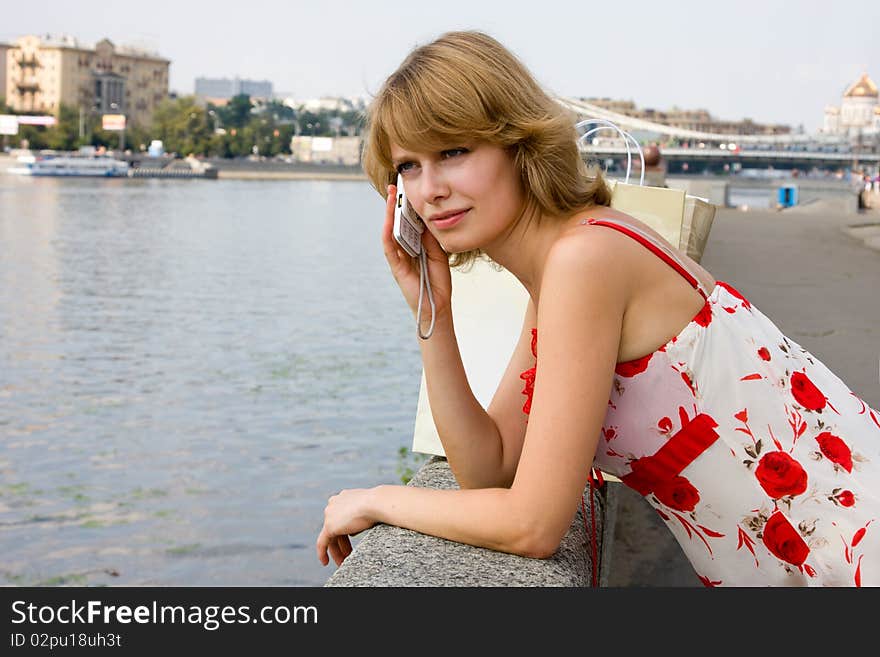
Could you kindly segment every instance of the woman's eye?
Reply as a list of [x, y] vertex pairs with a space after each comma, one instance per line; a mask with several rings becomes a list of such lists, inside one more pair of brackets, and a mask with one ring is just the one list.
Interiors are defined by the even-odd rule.
[[458, 148], [450, 149], [443, 151], [443, 155], [449, 157], [455, 156], [456, 155], [468, 153], [468, 149], [462, 147]]
[[396, 170], [399, 175], [410, 169], [415, 164], [411, 162], [405, 162], [398, 165]]

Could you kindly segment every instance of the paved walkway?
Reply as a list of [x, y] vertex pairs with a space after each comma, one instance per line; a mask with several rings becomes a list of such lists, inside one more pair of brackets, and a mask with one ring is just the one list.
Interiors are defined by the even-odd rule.
[[[818, 206], [783, 212], [718, 210], [701, 263], [718, 279], [731, 283], [778, 325], [785, 334], [820, 359], [872, 407], [880, 409], [880, 250], [869, 247], [861, 237], [866, 231], [847, 230], [854, 224], [880, 224], [880, 213], [853, 215], [825, 212]], [[702, 586], [664, 523], [642, 498], [620, 484], [621, 489], [608, 586]]]

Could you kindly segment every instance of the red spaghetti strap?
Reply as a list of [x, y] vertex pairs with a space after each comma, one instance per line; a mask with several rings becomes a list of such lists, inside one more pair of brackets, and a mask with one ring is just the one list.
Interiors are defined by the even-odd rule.
[[690, 285], [696, 289], [703, 298], [708, 299], [706, 294], [695, 277], [691, 274], [677, 261], [655, 244], [639, 233], [629, 228], [618, 223], [592, 219], [586, 221], [591, 225], [599, 225], [615, 229], [627, 235], [640, 243], [651, 251], [679, 273]]

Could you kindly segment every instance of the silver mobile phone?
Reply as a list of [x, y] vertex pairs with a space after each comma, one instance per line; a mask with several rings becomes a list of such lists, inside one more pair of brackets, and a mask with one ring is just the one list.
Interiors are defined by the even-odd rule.
[[418, 257], [421, 251], [421, 236], [426, 227], [407, 199], [404, 188], [402, 176], [398, 174], [397, 181], [393, 228], [393, 236], [400, 246], [412, 257]]

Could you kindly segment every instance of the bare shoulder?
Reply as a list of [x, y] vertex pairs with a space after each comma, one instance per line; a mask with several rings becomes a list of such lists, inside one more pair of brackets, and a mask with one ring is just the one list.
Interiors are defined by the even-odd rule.
[[632, 251], [626, 237], [618, 233], [586, 224], [573, 227], [562, 234], [551, 247], [545, 263], [541, 285], [542, 290], [554, 291], [561, 287], [574, 289], [581, 293], [591, 292], [606, 297], [610, 295], [618, 297], [626, 304], [634, 285], [632, 280], [635, 271], [632, 261]]
[[[706, 289], [712, 289], [715, 284], [715, 280], [711, 273], [698, 262], [694, 260], [684, 251], [670, 244], [650, 225], [632, 216], [609, 207], [602, 207], [584, 215], [597, 220], [608, 219], [634, 228], [651, 237], [656, 244], [660, 244], [675, 253], [680, 261], [684, 261], [687, 269], [701, 281]], [[617, 235], [610, 238], [612, 242], [616, 239], [621, 246], [618, 250], [621, 257], [632, 256], [632, 265], [646, 261], [653, 262], [656, 257], [647, 253], [641, 245], [637, 245], [632, 239], [614, 230], [605, 229], [604, 232]]]

